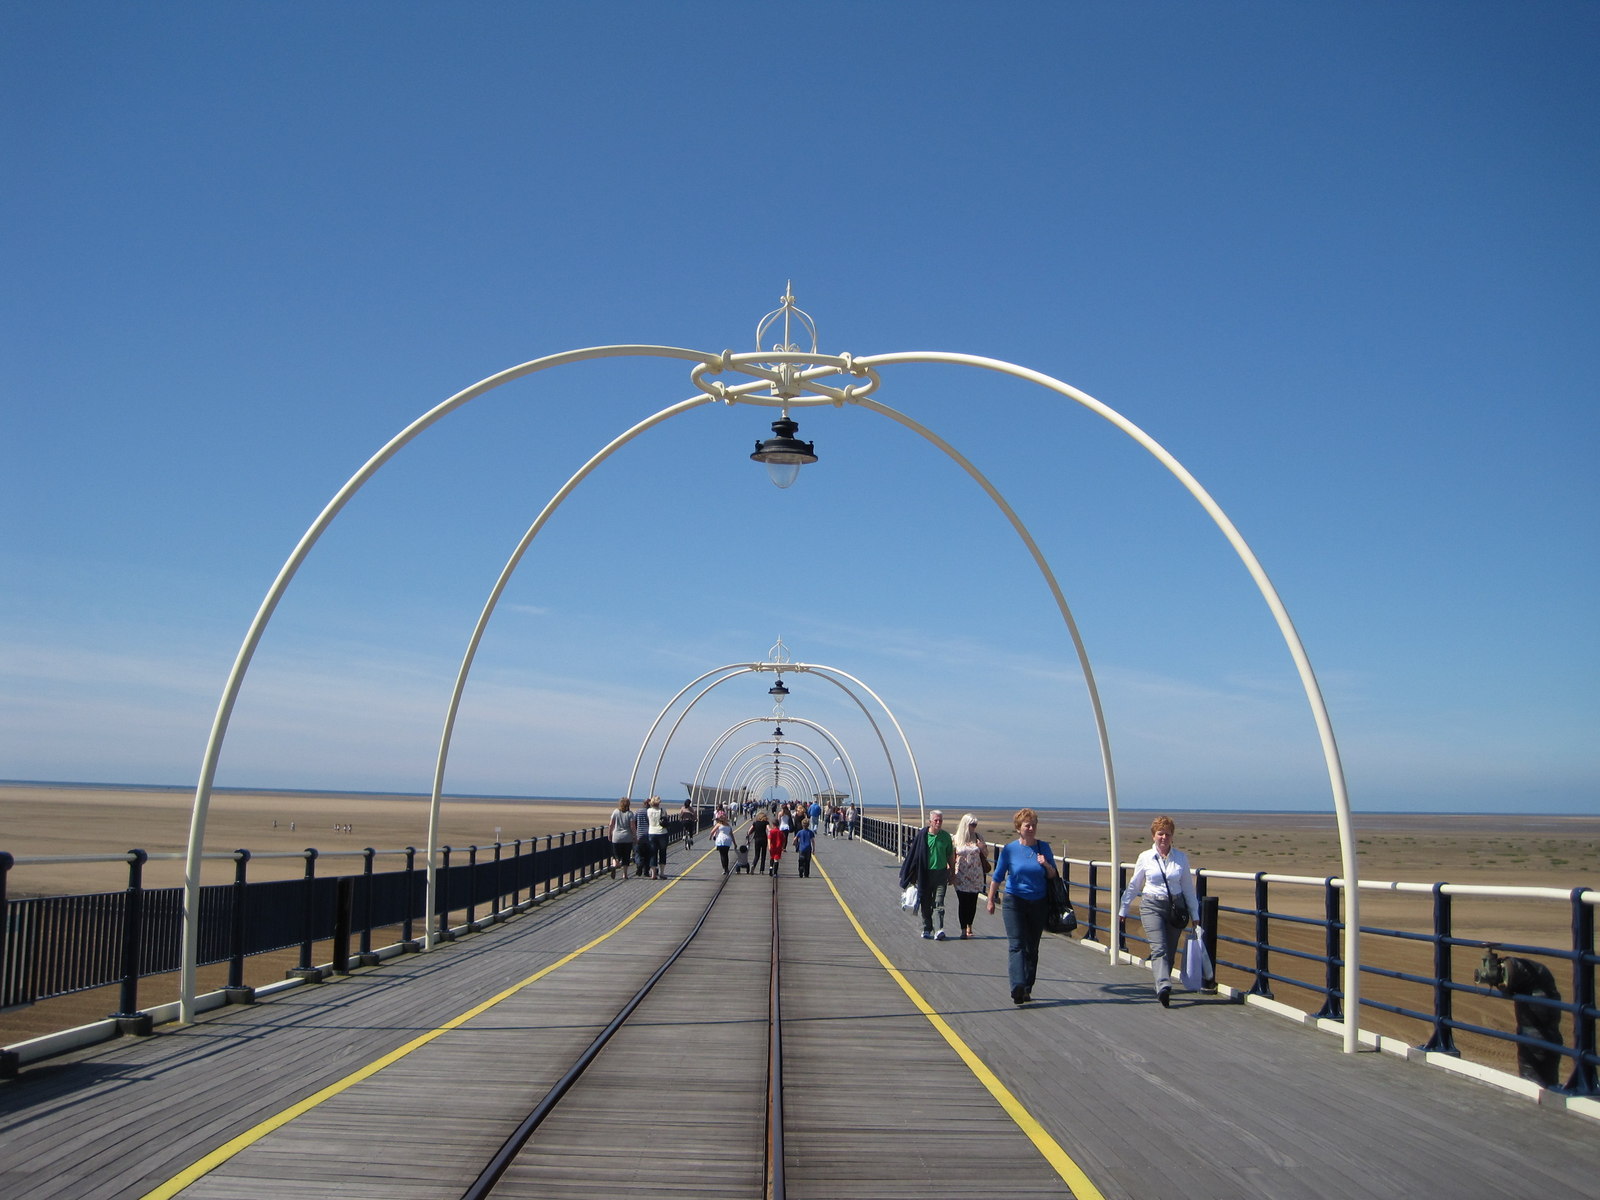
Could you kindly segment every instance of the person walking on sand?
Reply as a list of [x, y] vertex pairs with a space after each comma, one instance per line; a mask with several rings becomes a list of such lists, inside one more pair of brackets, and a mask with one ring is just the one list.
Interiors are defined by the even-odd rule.
[[1170, 1005], [1171, 971], [1183, 930], [1192, 924], [1198, 932], [1199, 902], [1193, 871], [1184, 852], [1174, 847], [1175, 823], [1168, 815], [1156, 816], [1151, 825], [1153, 844], [1137, 858], [1132, 876], [1119, 904], [1119, 922], [1126, 919], [1134, 896], [1140, 896], [1140, 916], [1149, 945], [1149, 960], [1159, 1003], [1165, 1008]]
[[1003, 882], [1005, 886], [1003, 918], [1009, 941], [1008, 972], [1012, 1000], [1017, 1006], [1030, 1002], [1037, 972], [1038, 950], [1044, 927], [1048, 898], [1048, 881], [1058, 873], [1053, 852], [1049, 844], [1037, 839], [1038, 814], [1030, 808], [1022, 808], [1014, 815], [1013, 824], [1019, 837], [999, 850], [988, 887], [987, 910], [991, 915], [995, 910], [997, 893]]
[[969, 939], [974, 936], [972, 927], [980, 894], [984, 891], [991, 868], [986, 844], [978, 829], [978, 821], [974, 813], [967, 813], [961, 818], [954, 837], [955, 859], [954, 885], [958, 902], [958, 918], [962, 939]]
[[900, 888], [915, 884], [918, 889], [918, 906], [922, 916], [922, 939], [946, 940], [944, 927], [946, 891], [953, 875], [954, 861], [954, 847], [951, 835], [943, 829], [943, 812], [933, 809], [928, 816], [928, 825], [925, 831], [910, 838], [900, 872]]
[[633, 856], [635, 840], [635, 815], [630, 811], [631, 803], [628, 797], [622, 797], [609, 819], [609, 837], [612, 844], [612, 858], [611, 877], [615, 878], [618, 865], [622, 870], [624, 879], [628, 878], [629, 866]]

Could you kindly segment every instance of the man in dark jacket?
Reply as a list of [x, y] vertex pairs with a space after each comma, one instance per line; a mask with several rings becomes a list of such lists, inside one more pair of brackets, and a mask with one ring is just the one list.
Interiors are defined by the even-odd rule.
[[954, 849], [952, 836], [942, 828], [943, 814], [937, 809], [930, 813], [926, 830], [910, 838], [900, 872], [900, 885], [902, 889], [914, 884], [918, 887], [918, 903], [923, 925], [921, 935], [923, 939], [945, 940], [944, 922], [946, 890], [954, 872]]

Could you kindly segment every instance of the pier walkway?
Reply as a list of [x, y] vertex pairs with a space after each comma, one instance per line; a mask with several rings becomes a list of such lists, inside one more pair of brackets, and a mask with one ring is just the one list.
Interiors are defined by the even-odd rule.
[[[1445, 1197], [1590, 1199], [1600, 1176], [1600, 1128], [1580, 1116], [1545, 1110], [1487, 1085], [1377, 1053], [1342, 1054], [1339, 1039], [1220, 998], [1176, 992], [1170, 1011], [1155, 1004], [1146, 969], [1111, 965], [1099, 951], [1047, 935], [1033, 1004], [1011, 1004], [1001, 921], [979, 910], [976, 940], [921, 941], [917, 919], [899, 911], [894, 860], [867, 843], [820, 838], [811, 878], [797, 879], [792, 855], [777, 882], [781, 922], [784, 1173], [787, 1196], [816, 1200], [1008, 1200], [1027, 1197]], [[31, 1066], [0, 1086], [0, 1195], [35, 1200], [169, 1196], [200, 1198], [328, 1197], [436, 1200], [460, 1197], [513, 1129], [697, 922], [722, 878], [715, 854], [688, 857], [678, 850], [663, 881], [598, 878], [442, 948], [208, 1014], [191, 1026], [108, 1043]], [[495, 1196], [761, 1197], [765, 1181], [766, 994], [772, 879], [732, 876], [681, 972], [670, 975], [568, 1096], [539, 1144], [504, 1176]]]

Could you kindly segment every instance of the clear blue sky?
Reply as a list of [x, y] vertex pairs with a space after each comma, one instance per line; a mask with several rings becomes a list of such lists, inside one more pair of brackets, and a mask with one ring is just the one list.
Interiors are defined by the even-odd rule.
[[[1590, 3], [756, 4], [54, 3], [0, 12], [3, 446], [0, 539], [0, 778], [192, 784], [228, 667], [272, 577], [326, 501], [389, 437], [449, 395], [507, 366], [573, 347], [627, 342], [744, 350], [791, 278], [829, 353], [953, 350], [1019, 362], [1084, 389], [1142, 426], [1192, 470], [1239, 526], [1281, 591], [1325, 687], [1356, 808], [1594, 811], [1598, 802], [1596, 385], [1600, 378], [1600, 7]], [[1001, 517], [955, 466], [887, 421], [848, 407], [797, 413], [822, 460], [782, 493], [746, 457], [771, 412], [715, 405], [639, 439], [583, 486], [529, 553], [478, 656], [445, 786], [458, 793], [616, 795], [659, 706], [702, 670], [761, 657], [780, 635], [796, 658], [856, 674], [891, 704], [916, 750], [931, 804], [1098, 805], [1104, 796], [1081, 674], [1047, 590]], [[586, 364], [506, 387], [450, 417], [396, 458], [342, 515], [289, 590], [247, 680], [218, 773], [221, 785], [427, 791], [446, 699], [473, 620], [513, 546], [552, 492], [611, 436], [695, 390], [682, 363]], [[1125, 808], [1323, 808], [1329, 794], [1314, 728], [1285, 646], [1242, 566], [1202, 513], [1154, 461], [1101, 420], [1039, 389], [960, 368], [886, 372], [880, 398], [931, 426], [987, 471], [1034, 530], [1062, 579], [1101, 680]], [[728, 724], [768, 712], [765, 677], [721, 689], [684, 728], [662, 774], [669, 795]], [[787, 707], [840, 733], [881, 801], [884, 773], [866, 724], [814, 680]]]

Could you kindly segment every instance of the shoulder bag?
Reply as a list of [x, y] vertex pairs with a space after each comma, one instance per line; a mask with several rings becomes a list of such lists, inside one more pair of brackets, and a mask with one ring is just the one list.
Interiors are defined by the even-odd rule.
[[1058, 874], [1047, 879], [1046, 907], [1044, 924], [1047, 931], [1060, 934], [1069, 934], [1075, 930], [1078, 923], [1074, 908], [1071, 903], [1066, 882], [1062, 876]]

